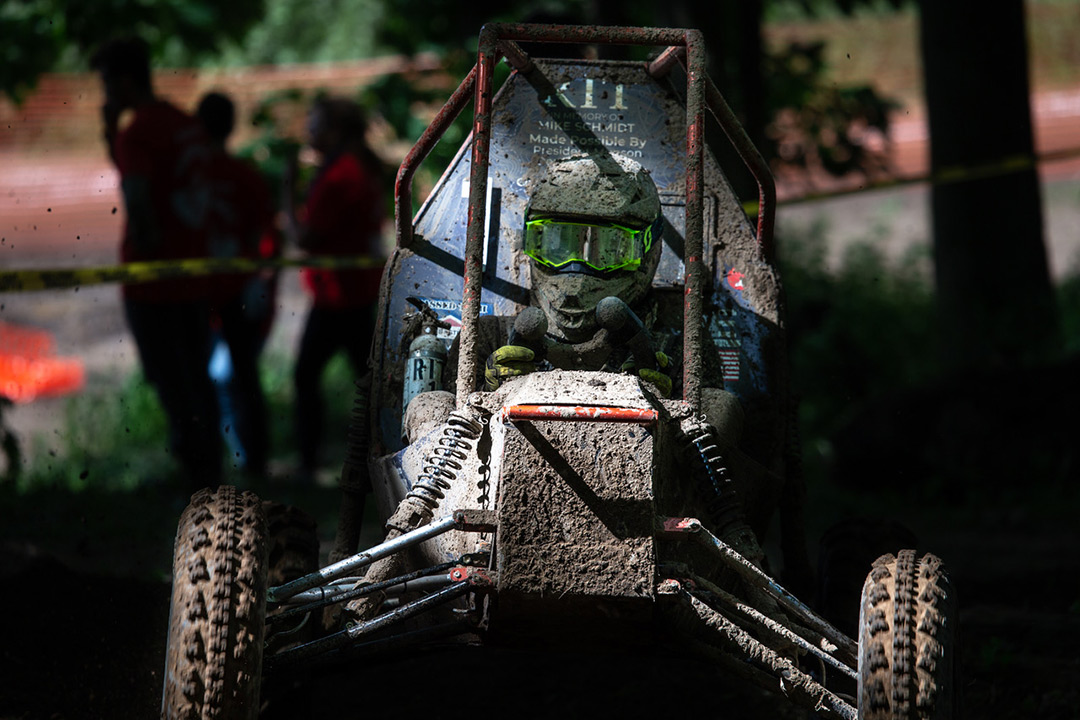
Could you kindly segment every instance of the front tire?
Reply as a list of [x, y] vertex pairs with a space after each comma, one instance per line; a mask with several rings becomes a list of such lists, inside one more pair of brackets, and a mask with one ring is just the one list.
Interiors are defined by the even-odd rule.
[[181, 516], [174, 548], [173, 578], [162, 707], [162, 717], [171, 720], [254, 720], [258, 718], [267, 584], [267, 525], [260, 500], [252, 493], [224, 485], [216, 490], [204, 489], [197, 492]]
[[896, 555], [885, 555], [876, 560], [863, 586], [859, 619], [858, 720], [951, 720], [956, 717], [958, 664], [956, 634], [958, 622], [956, 598], [941, 560], [929, 553], [917, 559], [915, 550], [902, 550]]

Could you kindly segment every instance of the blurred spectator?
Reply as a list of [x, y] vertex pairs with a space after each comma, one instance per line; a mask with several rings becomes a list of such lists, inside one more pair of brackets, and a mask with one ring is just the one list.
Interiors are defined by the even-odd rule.
[[[207, 248], [206, 222], [209, 190], [205, 179], [211, 153], [199, 121], [153, 95], [147, 45], [139, 39], [120, 39], [102, 46], [91, 59], [92, 67], [101, 74], [106, 99], [102, 109], [108, 150], [119, 171], [126, 215], [120, 254], [122, 262], [168, 260], [206, 256]], [[206, 370], [209, 354], [209, 309], [204, 278], [176, 278], [123, 286], [125, 313], [146, 377], [156, 391], [169, 422], [172, 449], [194, 487], [217, 486], [221, 472], [221, 442], [217, 428], [217, 410], [213, 387]], [[131, 120], [121, 127], [121, 116], [129, 110]]]
[[[267, 270], [254, 273], [217, 274], [210, 277], [209, 287], [215, 344], [209, 370], [217, 388], [222, 430], [236, 463], [251, 477], [263, 477], [266, 471], [269, 435], [265, 396], [259, 378], [258, 357], [272, 321], [276, 271]], [[209, 176], [211, 195], [209, 210], [209, 252], [213, 258], [267, 258], [277, 254], [278, 246], [269, 189], [258, 171], [248, 163], [227, 153], [226, 142], [234, 127], [235, 109], [231, 99], [220, 93], [206, 93], [198, 105], [197, 114], [207, 133], [212, 149]]]
[[[315, 255], [380, 256], [383, 203], [381, 162], [365, 141], [366, 120], [358, 104], [343, 99], [323, 98], [316, 101], [309, 117], [309, 142], [321, 159], [302, 208], [292, 208], [292, 193], [286, 192], [286, 210], [292, 237], [302, 249]], [[345, 350], [357, 376], [364, 373], [373, 332], [381, 269], [337, 270], [310, 268], [303, 270], [303, 281], [313, 301], [305, 324], [294, 374], [296, 394], [296, 432], [300, 448], [301, 478], [311, 481], [318, 466], [324, 410], [319, 381], [327, 364], [337, 351]]]

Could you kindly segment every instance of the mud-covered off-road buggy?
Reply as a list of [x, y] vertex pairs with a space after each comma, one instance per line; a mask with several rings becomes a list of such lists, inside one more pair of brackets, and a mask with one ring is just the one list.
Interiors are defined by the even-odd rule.
[[[384, 273], [370, 376], [361, 383], [341, 480], [342, 502], [337, 538], [328, 565], [303, 575], [305, 562], [280, 567], [299, 531], [279, 515], [270, 531], [260, 499], [229, 487], [199, 492], [182, 516], [177, 537], [163, 712], [168, 717], [250, 718], [258, 715], [261, 678], [360, 653], [447, 641], [518, 647], [593, 641], [609, 645], [648, 638], [656, 647], [693, 647], [721, 673], [760, 685], [827, 718], [945, 718], [953, 716], [955, 601], [938, 559], [906, 549], [874, 562], [863, 588], [857, 638], [848, 638], [781, 586], [759, 546], [772, 517], [778, 513], [782, 553], [771, 562], [796, 584], [807, 577], [799, 480], [785, 365], [781, 292], [770, 245], [775, 191], [768, 170], [703, 69], [703, 40], [696, 30], [500, 25], [482, 28], [477, 63], [406, 159], [396, 180], [397, 244]], [[637, 372], [583, 362], [547, 331], [545, 315], [532, 306], [532, 264], [522, 245], [531, 204], [551, 167], [569, 158], [645, 168], [660, 200], [662, 253], [652, 269], [649, 318], [611, 297], [595, 309], [601, 345], [648, 363], [659, 324], [669, 320], [679, 353], [672, 399]], [[474, 101], [474, 130], [415, 218], [411, 218], [411, 175], [468, 101]], [[516, 378], [484, 387], [483, 327], [507, 329], [510, 344], [534, 346], [547, 364]], [[541, 48], [545, 42], [659, 46], [649, 62], [530, 58], [519, 43]], [[756, 225], [750, 222], [705, 138], [720, 132], [760, 189]], [[365, 496], [373, 492], [387, 540], [357, 553]], [[495, 96], [491, 79], [500, 58], [513, 70]]]

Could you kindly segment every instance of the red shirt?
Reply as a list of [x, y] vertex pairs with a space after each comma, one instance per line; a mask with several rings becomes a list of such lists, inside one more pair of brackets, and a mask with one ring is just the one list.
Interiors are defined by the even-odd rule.
[[[382, 197], [378, 182], [352, 153], [343, 153], [329, 164], [312, 183], [305, 208], [305, 221], [309, 230], [316, 238], [316, 244], [308, 249], [314, 255], [364, 255], [375, 258], [381, 253], [379, 244], [383, 218]], [[313, 297], [314, 305], [322, 307], [357, 307], [371, 304], [377, 301], [382, 269], [334, 270], [307, 267], [302, 274], [305, 285]]]
[[[116, 136], [114, 155], [122, 182], [133, 177], [143, 178], [148, 184], [151, 210], [158, 234], [158, 245], [143, 250], [134, 243], [129, 220], [125, 225], [120, 254], [122, 262], [168, 260], [207, 256], [206, 222], [209, 192], [205, 176], [210, 154], [201, 125], [197, 120], [163, 101], [155, 101], [136, 108], [132, 122]], [[205, 298], [206, 283], [204, 278], [180, 278], [124, 286], [125, 298], [153, 302], [180, 302]]]
[[[209, 169], [210, 204], [208, 211], [209, 231], [208, 240], [210, 256], [216, 258], [244, 258], [259, 259], [264, 257], [260, 245], [265, 235], [272, 232], [273, 209], [267, 185], [257, 170], [248, 163], [217, 149], [211, 157]], [[211, 276], [209, 280], [212, 303], [227, 302], [241, 293], [251, 274], [235, 273]]]

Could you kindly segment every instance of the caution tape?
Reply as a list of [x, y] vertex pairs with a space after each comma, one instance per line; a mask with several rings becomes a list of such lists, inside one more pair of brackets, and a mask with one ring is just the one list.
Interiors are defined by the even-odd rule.
[[[386, 260], [362, 256], [315, 256], [299, 258], [281, 258], [262, 260], [239, 258], [226, 259], [202, 258], [130, 263], [110, 267], [0, 271], [0, 292], [18, 292], [63, 289], [113, 283], [136, 284], [168, 279], [238, 273], [251, 273], [259, 270], [304, 267], [331, 269], [358, 269], [381, 268]], [[1080, 156], [1080, 149], [1068, 149], [1035, 156], [1024, 154], [1005, 157], [996, 162], [978, 166], [947, 167], [925, 176], [889, 179], [862, 184], [857, 188], [801, 196], [784, 200], [780, 204], [804, 202], [887, 188], [923, 183], [944, 184], [995, 177], [1033, 168], [1038, 164]], [[755, 199], [741, 203], [749, 216], [756, 216], [759, 204]]]
[[[857, 187], [818, 193], [809, 193], [777, 202], [785, 205], [819, 200], [877, 190], [919, 184], [943, 185], [1002, 176], [1034, 168], [1039, 164], [1080, 157], [1080, 148], [1070, 148], [1041, 154], [1037, 156], [1022, 154], [1004, 157], [994, 162], [975, 166], [950, 166], [929, 174], [916, 176], [892, 178], [861, 183]], [[755, 199], [742, 202], [744, 212], [752, 217], [757, 215], [759, 204]]]
[[240, 258], [225, 259], [203, 258], [129, 263], [117, 266], [61, 269], [36, 269], [0, 271], [0, 292], [18, 292], [63, 289], [113, 283], [138, 284], [161, 280], [222, 274], [251, 273], [264, 269], [303, 267], [329, 269], [367, 269], [384, 267], [385, 259], [362, 256], [314, 256], [299, 258], [282, 258], [259, 260]]

